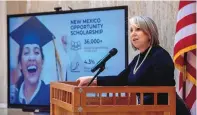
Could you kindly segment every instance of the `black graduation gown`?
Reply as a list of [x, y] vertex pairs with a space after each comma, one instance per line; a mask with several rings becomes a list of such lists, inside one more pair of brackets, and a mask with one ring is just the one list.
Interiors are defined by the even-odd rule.
[[[98, 77], [97, 80], [97, 84], [101, 86], [122, 86], [126, 85], [131, 86], [175, 86], [174, 73], [174, 65], [172, 60], [171, 57], [168, 52], [158, 45], [159, 46], [153, 46], [148, 55], [146, 59], [139, 68], [137, 72], [134, 75], [133, 72], [134, 68], [137, 62], [137, 59], [139, 55], [140, 55], [139, 63], [138, 63], [137, 67], [139, 66], [148, 51], [149, 48], [144, 52], [136, 56], [135, 56], [133, 60], [126, 69], [125, 69], [117, 76], [110, 76]], [[187, 108], [186, 107], [177, 94], [177, 100], [179, 105], [177, 105], [177, 109], [181, 109], [177, 110], [177, 115], [190, 115]], [[168, 100], [167, 98], [167, 94], [158, 94], [158, 104], [167, 104]], [[153, 104], [153, 94], [147, 93], [146, 93], [144, 97], [144, 104]], [[178, 112], [181, 110], [183, 112]], [[137, 96], [139, 96], [138, 93]]]
[[[28, 105], [47, 105], [47, 107], [50, 103], [50, 86], [45, 84], [41, 79], [41, 85], [39, 90], [35, 96], [32, 100]], [[19, 98], [19, 92], [17, 95], [17, 99], [16, 104], [26, 104], [24, 103], [20, 103]]]

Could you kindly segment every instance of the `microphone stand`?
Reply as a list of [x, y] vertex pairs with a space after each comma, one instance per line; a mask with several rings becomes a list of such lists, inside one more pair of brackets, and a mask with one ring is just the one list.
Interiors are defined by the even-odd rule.
[[99, 70], [91, 80], [88, 84], [88, 86], [92, 83], [97, 76], [105, 69], [105, 63], [104, 63], [100, 66]]

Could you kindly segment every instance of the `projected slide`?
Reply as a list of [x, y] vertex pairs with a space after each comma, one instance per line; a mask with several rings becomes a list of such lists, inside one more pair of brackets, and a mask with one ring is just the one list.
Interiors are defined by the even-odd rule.
[[[101, 59], [113, 48], [117, 48], [118, 53], [108, 61], [105, 66], [106, 68], [99, 76], [116, 75], [124, 69], [126, 65], [125, 66], [127, 52], [126, 51], [126, 40], [125, 36], [126, 32], [125, 28], [126, 24], [125, 19], [125, 9], [118, 9], [116, 10], [96, 11], [67, 13], [59, 14], [24, 16], [13, 17], [9, 18], [9, 69], [10, 77], [9, 75], [10, 95], [10, 103], [15, 104], [49, 105], [49, 83], [53, 81], [74, 81], [81, 76], [87, 76], [96, 74], [90, 71], [93, 66]], [[27, 93], [31, 90], [35, 91], [32, 93]], [[48, 96], [42, 96], [47, 94]], [[29, 96], [28, 94], [33, 94]]]

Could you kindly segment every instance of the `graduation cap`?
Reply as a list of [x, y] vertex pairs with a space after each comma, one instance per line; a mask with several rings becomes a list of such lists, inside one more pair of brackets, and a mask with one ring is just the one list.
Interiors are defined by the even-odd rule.
[[45, 27], [45, 25], [40, 22], [37, 18], [33, 16], [33, 17], [30, 18], [20, 26], [12, 32], [11, 32], [10, 36], [21, 46], [19, 47], [23, 47], [26, 44], [37, 44], [41, 47], [42, 47], [49, 42], [54, 39], [55, 39], [54, 35]]
[[[11, 31], [10, 36], [22, 47], [26, 44], [37, 44], [41, 47], [42, 47], [52, 40], [56, 38], [55, 37], [45, 26], [45, 25], [40, 22], [37, 18], [33, 16], [33, 17], [30, 18], [20, 26], [12, 32]], [[61, 64], [60, 62], [59, 55], [56, 48], [55, 43], [54, 44], [54, 48], [56, 53], [55, 54], [56, 62], [59, 63], [55, 66], [60, 65], [60, 69], [61, 68]], [[59, 77], [58, 75], [57, 77]]]

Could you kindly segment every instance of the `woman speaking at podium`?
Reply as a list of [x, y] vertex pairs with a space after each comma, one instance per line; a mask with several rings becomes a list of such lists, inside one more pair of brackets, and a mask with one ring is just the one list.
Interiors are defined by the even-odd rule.
[[[98, 77], [96, 81], [95, 79], [92, 84], [93, 85], [104, 86], [126, 86], [124, 85], [133, 86], [175, 86], [174, 73], [174, 65], [172, 60], [171, 57], [167, 51], [160, 46], [159, 45], [159, 40], [158, 38], [159, 36], [157, 27], [155, 23], [151, 18], [143, 16], [136, 16], [129, 19], [130, 33], [130, 41], [132, 45], [133, 48], [140, 51], [140, 53], [134, 57], [134, 58], [127, 68], [122, 71], [118, 76], [113, 76]], [[190, 113], [188, 109], [184, 103], [178, 95], [176, 97], [176, 109], [177, 115], [190, 115]], [[83, 86], [87, 85], [92, 78], [92, 76], [85, 76], [80, 78], [76, 80], [79, 82], [79, 86]], [[153, 94], [147, 93], [146, 93], [144, 97], [144, 104], [147, 105], [152, 104], [154, 103]], [[166, 94], [159, 94], [158, 97], [158, 104], [167, 104], [168, 102], [168, 95]]]

